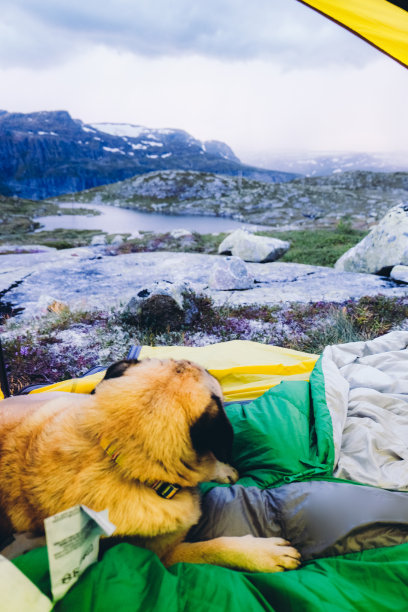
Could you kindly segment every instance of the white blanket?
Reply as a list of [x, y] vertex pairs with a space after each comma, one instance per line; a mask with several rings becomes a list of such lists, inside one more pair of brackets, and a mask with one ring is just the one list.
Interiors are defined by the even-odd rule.
[[384, 488], [404, 491], [408, 491], [408, 332], [392, 332], [371, 341], [328, 346], [323, 353], [322, 365], [325, 378], [326, 399], [332, 418], [335, 449], [335, 465], [334, 476], [362, 483], [366, 483]]

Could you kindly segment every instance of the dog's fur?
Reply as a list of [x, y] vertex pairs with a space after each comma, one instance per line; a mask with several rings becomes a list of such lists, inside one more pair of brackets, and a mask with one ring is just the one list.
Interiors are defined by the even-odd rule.
[[[195, 543], [183, 542], [188, 531], [200, 518], [200, 506], [197, 484], [216, 478], [222, 482], [235, 482], [237, 472], [227, 464], [233, 443], [233, 432], [222, 405], [222, 392], [217, 380], [201, 367], [188, 361], [147, 359], [140, 362], [124, 360], [111, 366], [93, 394], [46, 393], [11, 398], [0, 402], [0, 512], [15, 532], [28, 531], [42, 533], [44, 518], [78, 504], [84, 504], [97, 511], [108, 508], [110, 520], [117, 526], [115, 536], [131, 536], [133, 541], [156, 552], [166, 565], [179, 561], [217, 564], [235, 568], [260, 571], [277, 571], [298, 567], [300, 555], [281, 538], [226, 537]], [[145, 483], [152, 480], [175, 483], [183, 488], [171, 499], [163, 499]], [[120, 466], [105, 453], [99, 442], [101, 437], [111, 441], [120, 453]]]

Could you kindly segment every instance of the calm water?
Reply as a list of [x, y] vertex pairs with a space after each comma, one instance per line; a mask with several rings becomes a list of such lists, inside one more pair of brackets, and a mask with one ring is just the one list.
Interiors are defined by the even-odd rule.
[[[163, 232], [181, 228], [202, 233], [221, 232], [245, 227], [249, 229], [256, 229], [256, 227], [226, 218], [194, 215], [168, 215], [157, 213], [144, 213], [133, 210], [103, 205], [91, 205], [87, 206], [102, 213], [98, 216], [66, 215], [39, 217], [35, 219], [43, 225], [40, 230], [51, 231], [58, 228], [69, 229], [81, 229], [100, 230], [109, 233], [131, 233], [135, 231], [148, 231]], [[62, 204], [61, 208], [71, 208], [86, 207], [82, 204]]]

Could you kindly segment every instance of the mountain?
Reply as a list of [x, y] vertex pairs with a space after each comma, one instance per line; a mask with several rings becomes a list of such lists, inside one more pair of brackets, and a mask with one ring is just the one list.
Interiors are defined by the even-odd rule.
[[237, 177], [218, 176], [213, 174], [188, 171], [161, 171], [138, 176], [113, 184], [103, 186], [79, 193], [58, 198], [58, 202], [72, 202], [84, 204], [105, 204], [135, 209], [141, 211], [174, 214], [203, 214], [227, 217], [254, 224], [266, 224], [280, 227], [289, 225], [293, 227], [333, 226], [341, 218], [348, 217], [355, 226], [365, 228], [384, 215], [387, 210], [401, 201], [408, 200], [408, 173], [347, 172], [330, 176], [297, 179], [290, 182], [273, 184]]
[[408, 172], [408, 152], [394, 153], [352, 153], [336, 152], [328, 154], [309, 152], [287, 153], [270, 153], [263, 155], [251, 155], [251, 163], [264, 168], [272, 167], [283, 171], [301, 174], [307, 177], [318, 176], [324, 176], [346, 172], [355, 171], [390, 172]]
[[227, 145], [217, 141], [201, 142], [183, 130], [169, 129], [151, 129], [137, 125], [106, 123], [86, 124], [79, 120], [75, 120], [65, 111], [41, 112], [25, 114], [0, 111], [0, 194], [35, 199], [41, 199], [66, 193], [79, 191], [97, 186], [116, 182], [134, 176], [157, 170], [177, 169], [201, 171], [252, 178], [268, 182], [286, 181], [295, 178], [294, 174], [258, 168], [242, 164]]

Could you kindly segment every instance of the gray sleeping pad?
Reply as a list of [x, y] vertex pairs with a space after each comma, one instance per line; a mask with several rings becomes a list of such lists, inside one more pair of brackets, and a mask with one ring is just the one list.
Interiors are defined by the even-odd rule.
[[301, 553], [304, 560], [325, 556], [338, 555], [373, 548], [397, 545], [408, 541], [408, 494], [354, 484], [325, 481], [309, 481], [288, 484], [275, 489], [261, 490], [255, 487], [245, 487], [238, 485], [227, 487], [214, 487], [202, 500], [203, 513], [200, 521], [190, 532], [188, 539], [192, 541], [203, 541], [224, 535], [237, 536], [251, 534], [258, 537], [282, 537], [288, 539]]

